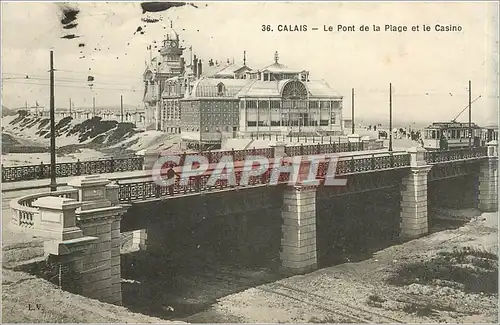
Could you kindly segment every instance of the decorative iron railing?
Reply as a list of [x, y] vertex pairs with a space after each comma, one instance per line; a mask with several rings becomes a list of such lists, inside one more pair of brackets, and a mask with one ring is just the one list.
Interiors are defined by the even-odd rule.
[[32, 206], [32, 203], [37, 199], [43, 197], [52, 196], [65, 198], [69, 198], [78, 200], [78, 189], [73, 189], [71, 190], [64, 190], [44, 193], [40, 193], [29, 195], [24, 196], [14, 199], [10, 202], [10, 206], [12, 210], [12, 224], [18, 226], [22, 228], [34, 229], [36, 223], [35, 219], [39, 214], [38, 209]]
[[[119, 184], [119, 201], [122, 203], [128, 203], [150, 199], [159, 198], [167, 196], [176, 196], [216, 190], [220, 190], [244, 187], [239, 183], [244, 173], [241, 169], [237, 169], [234, 173], [235, 177], [235, 183], [231, 183], [226, 180], [219, 179], [212, 185], [207, 183], [211, 174], [200, 175], [189, 177], [187, 182], [182, 183], [178, 177], [173, 185], [169, 187], [159, 185], [150, 180], [146, 181]], [[410, 154], [403, 152], [396, 152], [394, 153], [376, 153], [369, 155], [365, 154], [361, 154], [349, 157], [342, 157], [337, 161], [336, 172], [336, 176], [345, 176], [365, 172], [402, 168], [406, 168], [410, 166]], [[248, 187], [276, 183], [283, 184], [289, 181], [290, 173], [273, 173], [273, 166], [260, 176], [249, 176]], [[319, 164], [318, 171], [315, 178], [321, 181], [325, 178], [330, 162], [326, 161]], [[301, 176], [307, 175], [309, 168], [303, 169], [301, 164], [300, 172]], [[279, 174], [279, 180], [275, 179]]]
[[[133, 157], [114, 159], [113, 158], [104, 160], [81, 161], [65, 163], [56, 163], [56, 177], [65, 177], [97, 174], [141, 170], [143, 167], [144, 157], [140, 156], [136, 157]], [[2, 166], [2, 182], [11, 182], [50, 178], [50, 164], [44, 164], [42, 163], [38, 165], [32, 165], [5, 167]]]
[[477, 158], [486, 157], [487, 155], [487, 147], [481, 147], [477, 148], [456, 149], [443, 151], [429, 151], [424, 153], [424, 157], [425, 161], [429, 164], [434, 164], [442, 162], [446, 162], [462, 160]]
[[[142, 170], [144, 163], [144, 156], [115, 159], [106, 159], [87, 161], [81, 161], [56, 164], [56, 177], [65, 177], [96, 174], [119, 172]], [[291, 156], [322, 154], [344, 152], [359, 151], [364, 150], [362, 142], [353, 142], [349, 143], [322, 143], [307, 145], [284, 146], [286, 155]], [[247, 155], [260, 156], [270, 158], [274, 157], [274, 148], [264, 148], [254, 149], [217, 151], [212, 151], [180, 154], [180, 165], [182, 165], [186, 158], [190, 156], [205, 156], [209, 163], [217, 163], [225, 156], [232, 156], [234, 161], [243, 161]], [[32, 165], [5, 167], [2, 166], [2, 182], [12, 182], [29, 180], [44, 179], [50, 178], [50, 164], [41, 164], [37, 165]]]

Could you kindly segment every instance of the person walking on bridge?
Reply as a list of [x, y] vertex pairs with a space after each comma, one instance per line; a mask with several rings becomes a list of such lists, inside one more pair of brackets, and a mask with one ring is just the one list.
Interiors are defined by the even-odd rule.
[[172, 196], [174, 195], [175, 175], [179, 177], [181, 175], [174, 170], [174, 165], [172, 164], [170, 164], [166, 174], [169, 184], [167, 190], [169, 195]]

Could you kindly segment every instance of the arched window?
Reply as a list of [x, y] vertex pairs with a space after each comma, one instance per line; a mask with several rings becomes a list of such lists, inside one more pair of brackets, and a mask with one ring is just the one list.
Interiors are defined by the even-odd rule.
[[282, 97], [286, 99], [307, 99], [308, 92], [304, 84], [298, 80], [294, 80], [289, 82], [283, 87], [282, 93]]
[[225, 87], [223, 83], [222, 82], [218, 84], [217, 87], [218, 96], [223, 96], [225, 92]]

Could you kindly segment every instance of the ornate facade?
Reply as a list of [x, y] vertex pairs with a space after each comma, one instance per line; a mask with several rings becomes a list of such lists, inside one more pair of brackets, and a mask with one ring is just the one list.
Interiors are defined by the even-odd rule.
[[291, 134], [330, 135], [342, 133], [342, 97], [325, 82], [310, 80], [309, 71], [289, 68], [279, 62], [278, 52], [275, 53], [273, 63], [261, 69], [253, 70], [246, 65], [246, 57], [244, 53], [243, 64], [227, 61], [224, 65], [210, 60], [204, 66], [195, 54], [188, 66], [181, 56], [184, 49], [178, 46], [179, 35], [172, 30], [167, 36], [160, 51], [161, 57], [158, 68], [153, 72], [150, 65], [144, 75], [146, 84], [145, 101], [146, 111], [155, 112], [156, 129], [172, 133], [181, 133], [183, 141], [201, 144], [213, 144], [220, 143], [224, 137], [234, 137], [252, 134]]

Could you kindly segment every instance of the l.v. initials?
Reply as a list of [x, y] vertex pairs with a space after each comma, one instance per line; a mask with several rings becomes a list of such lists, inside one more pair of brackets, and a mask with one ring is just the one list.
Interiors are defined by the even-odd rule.
[[28, 310], [32, 311], [36, 310], [40, 310], [42, 309], [42, 305], [40, 304], [28, 304]]

